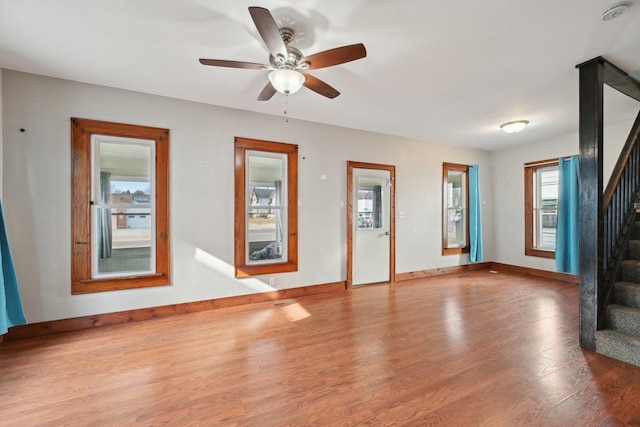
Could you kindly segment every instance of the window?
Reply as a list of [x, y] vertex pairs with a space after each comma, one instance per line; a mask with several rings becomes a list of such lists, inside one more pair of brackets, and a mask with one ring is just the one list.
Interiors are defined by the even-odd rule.
[[357, 179], [357, 204], [358, 214], [357, 229], [379, 229], [386, 228], [390, 225], [384, 223], [385, 216], [383, 210], [383, 198], [386, 198], [386, 189], [383, 193], [383, 185], [384, 181], [379, 178], [359, 177]]
[[297, 271], [297, 145], [255, 140], [242, 138], [235, 138], [235, 258], [236, 276], [246, 276]]
[[168, 211], [168, 172], [169, 130], [163, 129], [72, 118], [72, 158], [73, 162], [72, 189], [72, 293], [76, 294], [165, 285], [170, 283]]
[[468, 166], [464, 165], [448, 163], [443, 163], [443, 214], [442, 255], [448, 255], [469, 252], [468, 223]]
[[558, 200], [558, 158], [544, 161], [534, 162], [525, 164], [525, 255], [551, 258], [555, 258], [556, 231]]

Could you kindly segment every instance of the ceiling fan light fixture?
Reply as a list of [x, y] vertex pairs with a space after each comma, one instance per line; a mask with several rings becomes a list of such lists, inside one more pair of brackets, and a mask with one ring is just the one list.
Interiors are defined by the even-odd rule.
[[269, 73], [268, 77], [271, 83], [276, 90], [281, 93], [287, 95], [293, 94], [299, 91], [305, 82], [305, 78], [303, 74], [295, 70], [289, 69], [278, 69]]
[[529, 121], [525, 120], [516, 120], [518, 121], [513, 121], [502, 124], [500, 127], [504, 132], [509, 133], [517, 133], [523, 130], [529, 123]]

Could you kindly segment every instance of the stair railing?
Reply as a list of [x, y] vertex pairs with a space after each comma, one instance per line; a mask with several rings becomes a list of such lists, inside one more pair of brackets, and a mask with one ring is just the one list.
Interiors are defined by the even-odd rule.
[[628, 243], [634, 231], [633, 226], [636, 220], [636, 211], [634, 206], [640, 199], [640, 144], [637, 143], [640, 137], [640, 113], [639, 113], [619, 157], [608, 184], [603, 194], [604, 226], [604, 242], [603, 265], [604, 281], [602, 289], [602, 297], [598, 301], [598, 329], [605, 329], [605, 307], [613, 301], [613, 284], [620, 279], [622, 261], [627, 251]]

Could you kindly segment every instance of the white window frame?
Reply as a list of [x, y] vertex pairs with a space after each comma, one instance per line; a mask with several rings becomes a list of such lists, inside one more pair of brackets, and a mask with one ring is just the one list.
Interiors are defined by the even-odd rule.
[[[288, 258], [288, 228], [288, 197], [286, 197], [288, 190], [287, 184], [288, 180], [288, 155], [283, 153], [268, 152], [253, 150], [247, 150], [245, 160], [245, 193], [246, 197], [245, 228], [247, 230], [245, 237], [245, 257], [247, 265], [260, 265], [286, 263]], [[281, 206], [269, 206], [268, 209], [282, 211], [281, 217], [282, 221], [281, 257], [276, 259], [254, 260], [250, 258], [251, 252], [250, 248], [249, 217], [251, 211], [257, 209], [263, 208], [251, 205], [251, 195], [250, 191], [251, 183], [249, 179], [250, 169], [250, 159], [252, 156], [264, 158], [272, 158], [282, 161], [282, 168], [281, 193], [280, 197], [281, 201]], [[269, 186], [273, 184], [271, 183], [264, 183], [264, 186]]]
[[[553, 248], [546, 246], [542, 246], [543, 225], [542, 196], [542, 176], [543, 172], [555, 170], [558, 171], [558, 165], [551, 165], [536, 169], [535, 173], [535, 185], [534, 192], [535, 196], [534, 201], [533, 211], [536, 216], [535, 226], [534, 249], [544, 251], [555, 252], [556, 241], [555, 238]], [[557, 204], [556, 206], [556, 217], [557, 215]], [[557, 199], [557, 193], [556, 195], [556, 201]]]
[[[91, 260], [91, 279], [144, 276], [156, 273], [156, 200], [155, 141], [151, 140], [94, 134], [91, 138], [91, 201], [91, 233], [92, 237]], [[151, 240], [150, 269], [145, 270], [103, 273], [99, 273], [99, 252], [97, 235], [98, 229], [97, 213], [99, 208], [150, 208], [150, 234]], [[150, 181], [150, 203], [146, 205], [114, 204], [99, 204], [100, 184], [100, 143], [143, 146], [150, 149], [149, 165]]]

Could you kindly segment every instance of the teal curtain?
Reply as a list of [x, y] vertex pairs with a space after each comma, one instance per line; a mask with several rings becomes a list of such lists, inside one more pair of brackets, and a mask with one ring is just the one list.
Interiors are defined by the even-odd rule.
[[0, 266], [2, 270], [0, 277], [0, 335], [5, 334], [10, 327], [26, 324], [21, 299], [19, 293], [17, 280], [8, 242], [2, 211], [2, 207], [0, 202], [0, 255], [1, 261]]
[[479, 165], [471, 165], [469, 168], [469, 219], [470, 261], [473, 263], [483, 262], [482, 230], [481, 209], [480, 187], [479, 178]]
[[578, 179], [579, 163], [578, 155], [574, 155], [569, 158], [563, 158], [559, 160], [558, 212], [557, 219], [555, 261], [556, 263], [556, 271], [564, 273], [579, 274], [579, 183]]

